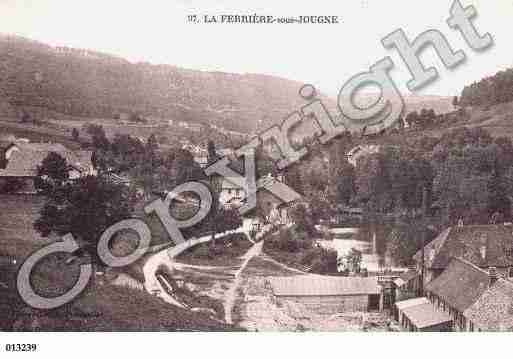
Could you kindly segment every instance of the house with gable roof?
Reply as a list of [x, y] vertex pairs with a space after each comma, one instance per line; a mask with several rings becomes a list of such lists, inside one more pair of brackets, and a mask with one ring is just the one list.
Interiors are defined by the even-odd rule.
[[424, 285], [426, 285], [438, 277], [448, 266], [453, 257], [457, 257], [467, 261], [480, 268], [486, 270], [491, 267], [495, 267], [499, 275], [505, 278], [513, 278], [513, 226], [500, 224], [492, 225], [479, 225], [457, 226], [451, 227], [445, 230], [441, 233], [431, 242], [424, 247], [424, 260], [422, 260], [422, 249], [415, 254], [414, 259], [417, 265], [418, 273], [424, 266]]
[[513, 282], [500, 278], [498, 278], [496, 283], [489, 287], [476, 302], [466, 309], [462, 315], [470, 321], [470, 331], [513, 331]]
[[69, 166], [69, 171], [70, 179], [74, 179], [88, 175], [96, 175], [96, 171], [92, 162], [92, 151], [73, 151], [60, 144], [42, 143], [19, 143], [9, 147], [7, 154], [4, 168], [0, 168], [0, 184], [4, 184], [10, 181], [17, 181], [21, 184], [17, 192], [33, 194], [36, 193], [35, 184], [38, 168], [46, 157], [53, 152], [58, 154], [65, 158]]
[[489, 273], [481, 268], [461, 258], [452, 258], [448, 264], [447, 268], [436, 278], [426, 285], [425, 290], [426, 297], [436, 306], [438, 310], [448, 313], [453, 320], [453, 328], [457, 331], [467, 331], [472, 325], [463, 313], [478, 300], [483, 294], [494, 282], [495, 273]]

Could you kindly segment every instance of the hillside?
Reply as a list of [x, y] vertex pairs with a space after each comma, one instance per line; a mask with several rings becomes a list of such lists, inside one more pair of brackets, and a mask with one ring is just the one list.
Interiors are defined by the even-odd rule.
[[[74, 120], [88, 118], [112, 119], [118, 115], [138, 112], [151, 118], [189, 122], [207, 123], [228, 129], [248, 133], [281, 122], [284, 117], [306, 102], [297, 95], [302, 83], [272, 76], [252, 74], [236, 74], [188, 70], [169, 65], [153, 65], [146, 63], [132, 63], [121, 58], [93, 51], [52, 46], [16, 36], [0, 35], [0, 110], [0, 117], [17, 118], [22, 110], [41, 119]], [[423, 107], [434, 108], [437, 113], [451, 111], [451, 98], [429, 96], [407, 96], [407, 111], [419, 110]], [[321, 97], [329, 109], [335, 111], [337, 101], [333, 98]]]
[[297, 93], [302, 84], [271, 76], [247, 74], [242, 75], [217, 72], [193, 71], [167, 65], [134, 64], [116, 57], [91, 51], [66, 48], [57, 48], [23, 38], [5, 35], [0, 37], [0, 103], [0, 109], [6, 117], [20, 109], [52, 116], [52, 112], [75, 116], [109, 118], [121, 113], [140, 112], [145, 115], [175, 120], [215, 124], [230, 129], [246, 132], [254, 131], [257, 120], [270, 121], [281, 118], [302, 103]]

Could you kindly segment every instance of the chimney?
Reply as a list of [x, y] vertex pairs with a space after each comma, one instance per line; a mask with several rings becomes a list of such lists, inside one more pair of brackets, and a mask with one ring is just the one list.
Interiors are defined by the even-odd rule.
[[490, 267], [489, 270], [489, 286], [491, 286], [498, 280], [498, 276], [496, 267]]

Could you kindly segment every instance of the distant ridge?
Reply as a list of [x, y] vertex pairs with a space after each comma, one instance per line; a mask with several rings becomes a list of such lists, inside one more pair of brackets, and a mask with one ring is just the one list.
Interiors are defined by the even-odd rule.
[[[147, 63], [132, 63], [122, 58], [91, 50], [55, 47], [18, 36], [0, 34], [0, 115], [10, 117], [24, 110], [39, 116], [50, 117], [57, 113], [69, 116], [100, 118], [112, 118], [119, 114], [135, 112], [148, 116], [188, 122], [209, 123], [226, 129], [249, 133], [280, 122], [290, 113], [306, 103], [298, 94], [302, 83], [268, 75], [213, 72], [183, 69], [172, 65], [154, 65]], [[439, 103], [449, 104], [450, 100], [446, 98], [437, 98], [424, 104], [437, 109]], [[328, 107], [336, 115], [336, 99], [320, 96]], [[413, 109], [419, 110], [423, 107], [412, 103]], [[443, 105], [443, 112], [448, 107]]]

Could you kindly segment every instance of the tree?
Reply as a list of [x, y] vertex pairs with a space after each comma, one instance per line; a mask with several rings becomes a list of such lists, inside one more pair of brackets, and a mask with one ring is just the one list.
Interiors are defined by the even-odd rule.
[[84, 250], [88, 251], [95, 259], [96, 255], [96, 246], [103, 232], [110, 226], [131, 216], [133, 212], [136, 199], [135, 192], [123, 185], [113, 183], [101, 177], [87, 176], [78, 179], [72, 182], [56, 183], [52, 190], [46, 193], [47, 201], [41, 210], [40, 215], [33, 226], [44, 238], [53, 233], [61, 236], [70, 233], [80, 242], [86, 243]]
[[296, 226], [297, 230], [305, 233], [312, 234], [313, 232], [313, 226], [312, 219], [305, 205], [300, 203], [296, 205], [291, 209], [291, 217]]
[[402, 115], [398, 117], [397, 124], [398, 128], [401, 132], [405, 127], [405, 122], [403, 117]]
[[153, 153], [154, 153], [158, 150], [159, 146], [157, 139], [154, 133], [151, 135], [150, 135], [147, 141], [147, 143], [146, 148]]
[[344, 257], [345, 263], [346, 268], [350, 271], [354, 273], [360, 273], [361, 269], [362, 257], [362, 253], [361, 251], [354, 248], [352, 248], [348, 254]]
[[242, 219], [238, 210], [234, 209], [228, 209], [222, 208], [217, 211], [216, 220], [216, 227], [217, 233], [223, 233], [229, 231], [234, 230], [242, 226]]
[[27, 111], [23, 110], [21, 112], [21, 122], [23, 123], [27, 123], [32, 121], [30, 114]]
[[408, 113], [405, 119], [406, 123], [407, 123], [409, 128], [413, 128], [417, 123], [419, 118], [417, 111], [416, 111]]
[[72, 138], [73, 140], [78, 142], [79, 140], [80, 135], [78, 129], [74, 128], [73, 127], [72, 134]]
[[54, 152], [50, 152], [46, 158], [42, 162], [40, 166], [38, 166], [37, 171], [36, 189], [43, 191], [48, 191], [55, 186], [59, 186], [69, 179], [69, 172], [70, 168], [65, 158], [64, 158], [59, 154]]
[[87, 129], [87, 133], [92, 137], [93, 147], [94, 147], [99, 150], [108, 151], [110, 148], [110, 143], [107, 137], [104, 128], [100, 125], [90, 124]]
[[421, 249], [423, 243], [422, 239], [425, 231], [428, 231], [428, 241], [433, 238], [435, 234], [430, 231], [418, 221], [413, 221], [409, 218], [408, 224], [402, 223], [397, 223], [389, 234], [386, 239], [386, 254], [394, 263], [392, 264], [399, 266], [408, 266], [414, 264], [413, 257], [418, 250]]
[[310, 210], [312, 219], [315, 223], [319, 223], [320, 220], [327, 220], [332, 216], [333, 212], [333, 208], [331, 204], [319, 193], [319, 194], [312, 197], [310, 201]]
[[355, 167], [348, 162], [345, 156], [344, 159], [335, 170], [334, 180], [336, 188], [336, 199], [337, 203], [342, 203], [346, 205], [348, 204], [355, 194]]
[[209, 139], [207, 146], [207, 158], [208, 165], [209, 165], [217, 161], [220, 157], [217, 153], [216, 148], [214, 141], [210, 140]]

